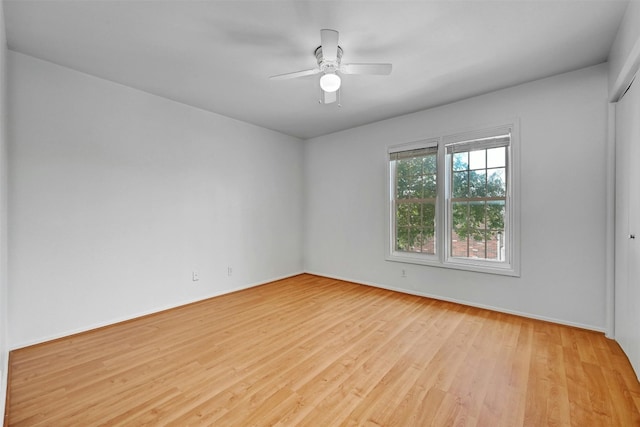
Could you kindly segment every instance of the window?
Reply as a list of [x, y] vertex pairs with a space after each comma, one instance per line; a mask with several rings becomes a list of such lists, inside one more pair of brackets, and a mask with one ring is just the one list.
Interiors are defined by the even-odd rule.
[[396, 251], [430, 254], [436, 254], [435, 241], [437, 184], [437, 146], [392, 153], [391, 158], [394, 168], [395, 183], [393, 188], [396, 220], [394, 245]]
[[516, 203], [516, 186], [515, 126], [511, 125], [477, 131], [445, 136], [419, 142], [389, 147], [389, 244], [387, 252], [388, 260], [423, 264], [501, 274], [518, 275]]

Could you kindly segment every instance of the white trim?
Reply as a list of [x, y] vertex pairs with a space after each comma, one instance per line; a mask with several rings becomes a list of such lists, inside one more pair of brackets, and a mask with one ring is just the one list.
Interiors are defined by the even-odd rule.
[[[307, 274], [354, 283], [359, 285], [370, 286], [391, 291], [444, 301], [477, 308], [538, 320], [605, 333], [605, 328], [545, 316], [541, 316], [530, 313], [462, 300], [424, 292], [415, 291], [377, 283], [353, 279], [341, 276], [327, 274], [308, 270], [302, 271], [264, 281], [257, 282], [222, 291], [203, 298], [187, 301], [160, 309], [141, 313], [135, 315], [97, 324], [92, 326], [54, 335], [44, 339], [27, 342], [12, 347], [11, 350], [16, 350], [25, 347], [42, 343], [76, 334], [81, 333], [127, 321], [197, 302], [202, 301], [215, 297], [251, 288], [303, 274]], [[2, 366], [2, 380], [6, 390], [6, 381], [8, 369], [8, 356], [5, 361], [6, 366]]]
[[[133, 315], [117, 318], [104, 322], [100, 322], [84, 327], [67, 331], [57, 334], [50, 335], [39, 339], [26, 341], [11, 345], [9, 351], [11, 351], [30, 346], [78, 334], [132, 320], [142, 317], [159, 313], [164, 311], [199, 302], [212, 298], [255, 287], [296, 276], [306, 272], [303, 271], [293, 273], [262, 281], [239, 286], [210, 294], [204, 297], [186, 300], [182, 301], [178, 303], [138, 313]], [[3, 374], [6, 375], [6, 368]]]
[[315, 272], [307, 271], [305, 273], [328, 278], [354, 283], [360, 285], [375, 287], [401, 293], [434, 299], [487, 310], [537, 320], [588, 330], [605, 333], [605, 328], [581, 323], [568, 321], [551, 317], [537, 315], [516, 310], [512, 310], [499, 307], [471, 302], [454, 298], [446, 297], [434, 294], [410, 290], [366, 281], [358, 280]]
[[417, 253], [392, 252], [384, 259], [387, 261], [414, 264], [442, 268], [475, 272], [480, 273], [502, 275], [516, 277], [520, 277], [519, 272], [515, 271], [510, 267], [498, 262], [494, 265], [488, 264], [493, 261], [485, 261], [481, 264], [473, 259], [460, 259], [456, 261], [441, 261], [439, 257], [435, 255], [428, 255]]
[[[445, 145], [446, 151], [444, 163], [445, 179], [444, 183], [446, 188], [444, 196], [445, 203], [444, 222], [445, 237], [443, 241], [444, 247], [444, 253], [443, 264], [454, 266], [458, 266], [473, 270], [476, 268], [485, 269], [501, 271], [506, 271], [513, 274], [511, 266], [511, 255], [513, 251], [511, 234], [511, 225], [512, 221], [510, 219], [512, 211], [511, 202], [513, 191], [511, 183], [511, 179], [513, 175], [512, 171], [511, 152], [514, 150], [510, 149], [513, 137], [509, 136], [509, 144], [503, 146], [507, 147], [506, 154], [506, 163], [507, 183], [505, 201], [506, 214], [504, 219], [506, 236], [508, 244], [506, 246], [506, 260], [497, 262], [492, 260], [476, 259], [464, 257], [456, 257], [452, 255], [452, 240], [453, 230], [452, 209], [452, 184], [454, 172], [452, 169], [452, 157], [454, 154], [449, 150], [450, 144]], [[464, 145], [464, 151], [471, 151], [470, 143], [465, 140]], [[487, 149], [484, 146], [480, 149]]]
[[440, 138], [427, 138], [415, 141], [390, 146], [387, 148], [386, 167], [387, 174], [386, 185], [387, 189], [385, 198], [387, 207], [387, 214], [385, 218], [386, 230], [386, 238], [385, 259], [391, 261], [422, 264], [425, 265], [440, 266], [440, 260], [438, 255], [422, 254], [417, 254], [396, 251], [394, 242], [395, 234], [395, 206], [394, 201], [395, 183], [391, 180], [396, 174], [390, 159], [390, 154], [405, 151], [415, 150], [425, 148], [437, 148], [437, 177], [436, 182], [437, 186], [436, 211], [436, 243], [439, 238], [439, 229], [438, 224], [440, 220], [439, 198], [440, 190], [440, 169], [439, 165], [440, 159]]
[[605, 233], [605, 329], [605, 336], [611, 339], [615, 339], [615, 190], [616, 173], [615, 170], [615, 139], [616, 127], [615, 104], [609, 102], [608, 109], [608, 127], [606, 153], [606, 210]]
[[510, 134], [513, 130], [513, 124], [508, 124], [504, 125], [489, 127], [485, 127], [481, 129], [448, 134], [442, 138], [445, 145], [456, 145], [467, 142], [488, 139], [494, 139], [498, 136]]
[[[486, 137], [494, 133], [510, 132], [510, 140], [507, 153], [507, 183], [507, 214], [505, 220], [506, 237], [508, 240], [506, 262], [496, 262], [489, 260], [459, 258], [450, 256], [449, 238], [443, 236], [444, 249], [442, 262], [444, 267], [486, 273], [520, 277], [520, 151], [520, 138], [519, 119], [515, 118], [508, 124], [466, 133], [460, 133], [451, 137], [447, 136], [443, 137], [443, 141], [468, 140], [467, 135]], [[443, 213], [444, 225], [443, 230], [446, 234], [451, 228], [449, 222], [449, 200], [447, 196], [450, 190], [445, 188], [445, 199], [443, 203]], [[445, 186], [449, 185], [448, 175], [450, 166], [447, 160], [447, 153], [443, 154], [444, 173], [445, 177], [443, 181]]]
[[3, 355], [2, 362], [2, 366], [0, 366], [1, 371], [0, 380], [0, 410], [3, 417], [3, 422], [6, 414], [7, 407], [5, 407], [6, 403], [6, 399], [8, 391], [8, 378], [9, 360], [8, 351]]
[[[385, 260], [393, 262], [397, 262], [415, 264], [431, 266], [438, 267], [444, 267], [439, 259], [440, 258], [436, 255], [421, 253], [417, 253], [396, 251], [391, 249], [389, 243], [388, 248], [389, 253], [386, 256]], [[390, 231], [392, 233], [394, 232]]]
[[404, 151], [408, 151], [416, 149], [427, 148], [438, 147], [439, 143], [439, 138], [427, 138], [425, 139], [394, 145], [388, 147], [387, 152], [389, 154], [391, 154]]

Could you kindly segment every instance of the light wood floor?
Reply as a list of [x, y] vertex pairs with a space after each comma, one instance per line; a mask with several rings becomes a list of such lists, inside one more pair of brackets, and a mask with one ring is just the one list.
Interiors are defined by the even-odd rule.
[[19, 426], [169, 425], [264, 426], [270, 425], [319, 427], [339, 425], [378, 426], [640, 426], [640, 385], [619, 346], [602, 334], [309, 275], [302, 275], [113, 326], [12, 352], [7, 424]]

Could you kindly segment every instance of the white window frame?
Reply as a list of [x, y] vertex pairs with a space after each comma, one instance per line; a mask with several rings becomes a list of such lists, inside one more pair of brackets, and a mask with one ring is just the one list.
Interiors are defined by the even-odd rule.
[[[437, 265], [440, 261], [438, 253], [438, 243], [442, 237], [440, 232], [442, 227], [438, 226], [442, 218], [440, 206], [440, 187], [441, 183], [440, 170], [440, 138], [432, 138], [428, 139], [389, 147], [387, 151], [387, 169], [388, 173], [387, 178], [389, 199], [388, 200], [389, 208], [387, 218], [390, 222], [387, 235], [389, 244], [387, 250], [387, 259], [397, 261], [433, 265]], [[395, 172], [389, 158], [391, 154], [400, 152], [433, 147], [438, 147], [437, 162], [437, 179], [436, 220], [435, 236], [436, 242], [436, 255], [429, 254], [398, 251], [395, 248], [395, 239], [396, 221], [395, 211], [396, 209], [394, 197], [395, 189]]]
[[[515, 119], [505, 124], [483, 126], [458, 132], [447, 132], [442, 135], [408, 143], [388, 146], [386, 155], [387, 171], [386, 199], [387, 203], [386, 230], [387, 240], [385, 258], [389, 261], [408, 263], [494, 274], [520, 277], [520, 198], [519, 173], [520, 169], [519, 152], [519, 121]], [[474, 140], [497, 135], [506, 131], [510, 133], [510, 142], [507, 152], [507, 207], [505, 216], [506, 244], [507, 250], [504, 262], [491, 260], [456, 257], [450, 256], [450, 237], [451, 227], [450, 220], [449, 179], [451, 173], [446, 151], [449, 144]], [[436, 231], [435, 229], [436, 255], [399, 251], [395, 249], [395, 206], [394, 202], [395, 182], [395, 173], [390, 157], [392, 153], [438, 146], [437, 166]]]

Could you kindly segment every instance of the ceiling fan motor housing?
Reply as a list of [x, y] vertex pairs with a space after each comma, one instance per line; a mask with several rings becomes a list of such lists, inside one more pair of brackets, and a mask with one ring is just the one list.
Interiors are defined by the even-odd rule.
[[315, 50], [315, 54], [317, 61], [318, 65], [321, 71], [325, 73], [334, 73], [340, 69], [340, 65], [341, 59], [343, 52], [342, 48], [338, 45], [336, 60], [334, 61], [325, 60], [322, 51], [322, 46], [320, 46]]

